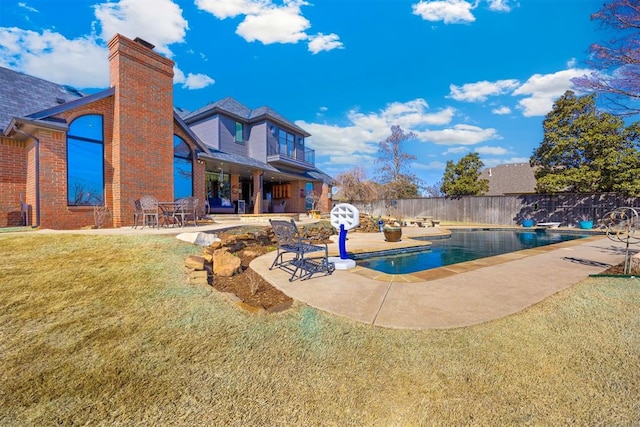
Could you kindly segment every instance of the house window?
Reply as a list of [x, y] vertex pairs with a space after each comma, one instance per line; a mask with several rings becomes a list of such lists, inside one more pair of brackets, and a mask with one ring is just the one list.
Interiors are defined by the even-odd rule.
[[69, 206], [87, 206], [104, 204], [104, 153], [103, 120], [102, 115], [86, 115], [77, 118], [71, 122], [67, 136], [67, 202]]
[[235, 141], [240, 143], [244, 142], [244, 138], [243, 125], [241, 122], [235, 122]]
[[283, 130], [279, 130], [279, 154], [288, 156], [289, 157], [295, 157], [295, 137], [294, 135]]
[[194, 195], [193, 194], [193, 158], [192, 151], [183, 139], [176, 135], [174, 135], [174, 198], [177, 199]]

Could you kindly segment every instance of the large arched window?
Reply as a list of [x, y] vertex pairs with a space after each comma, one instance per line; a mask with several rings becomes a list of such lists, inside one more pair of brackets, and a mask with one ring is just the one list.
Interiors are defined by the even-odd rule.
[[67, 136], [67, 160], [68, 206], [78, 206], [102, 205], [104, 201], [104, 153], [103, 120], [102, 115], [84, 115], [71, 122]]
[[191, 196], [193, 195], [193, 158], [192, 151], [183, 139], [176, 135], [174, 135], [174, 198], [176, 199]]

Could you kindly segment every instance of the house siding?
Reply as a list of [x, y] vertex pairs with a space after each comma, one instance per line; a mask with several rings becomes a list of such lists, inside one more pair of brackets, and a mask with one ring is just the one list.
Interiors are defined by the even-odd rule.
[[199, 122], [189, 125], [190, 128], [202, 142], [211, 148], [220, 150], [219, 137], [219, 116], [216, 115]]
[[267, 159], [268, 131], [267, 131], [268, 127], [266, 122], [261, 122], [250, 127], [247, 143], [247, 152], [250, 157], [266, 163]]
[[220, 136], [219, 140], [220, 146], [220, 150], [225, 152], [244, 156], [248, 156], [247, 143], [246, 141], [247, 135], [247, 123], [244, 124], [244, 129], [245, 135], [242, 136], [245, 140], [242, 144], [235, 141], [235, 126], [236, 120], [230, 117], [219, 115], [220, 124], [219, 131]]

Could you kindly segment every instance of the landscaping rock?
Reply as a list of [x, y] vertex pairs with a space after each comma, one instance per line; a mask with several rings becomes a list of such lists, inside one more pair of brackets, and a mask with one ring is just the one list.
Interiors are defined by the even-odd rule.
[[205, 269], [205, 258], [203, 257], [191, 255], [186, 258], [185, 263], [185, 267], [191, 269], [200, 271]]
[[214, 275], [217, 275], [226, 277], [230, 277], [240, 272], [241, 272], [241, 260], [239, 257], [235, 256], [226, 248], [222, 248], [215, 251], [213, 255], [213, 269]]
[[191, 271], [189, 274], [189, 284], [194, 285], [209, 285], [209, 276], [207, 271], [205, 270], [201, 270], [203, 271]]
[[254, 258], [258, 257], [259, 255], [256, 251], [246, 250], [245, 251], [244, 249], [243, 254], [245, 257]]
[[198, 232], [192, 232], [188, 233], [182, 233], [177, 236], [179, 240], [194, 244], [200, 246], [204, 246], [204, 247], [212, 245], [215, 242], [220, 242], [220, 239], [215, 234]]

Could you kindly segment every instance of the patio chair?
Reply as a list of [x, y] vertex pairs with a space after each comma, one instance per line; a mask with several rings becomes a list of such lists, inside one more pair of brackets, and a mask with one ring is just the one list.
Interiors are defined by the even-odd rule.
[[140, 204], [142, 219], [142, 229], [145, 225], [149, 225], [151, 227], [159, 227], [159, 209], [158, 202], [156, 198], [152, 196], [145, 195], [139, 200]]
[[185, 225], [187, 221], [191, 220], [197, 227], [197, 211], [199, 199], [189, 196], [191, 197], [186, 197], [180, 200], [180, 203], [176, 205], [174, 216], [179, 222], [181, 226]]
[[286, 200], [282, 200], [280, 203], [276, 204], [273, 205], [273, 212], [276, 213], [283, 213], [285, 212]]
[[142, 214], [142, 210], [141, 206], [140, 199], [135, 199], [129, 198], [129, 203], [133, 211], [134, 215], [133, 223], [132, 228], [137, 228], [140, 217]]
[[27, 226], [29, 221], [29, 211], [31, 207], [30, 205], [23, 202], [23, 196], [21, 192], [19, 196], [20, 201], [20, 205], [21, 225], [23, 226]]
[[[332, 274], [335, 269], [334, 263], [329, 262], [328, 255], [328, 248], [326, 242], [321, 245], [311, 243], [311, 239], [302, 237], [294, 221], [279, 220], [269, 219], [275, 234], [277, 242], [276, 243], [277, 252], [276, 257], [269, 270], [279, 268], [291, 273], [290, 282], [297, 278], [304, 280], [311, 278], [315, 273], [324, 273], [328, 275]], [[320, 257], [310, 258], [309, 254], [317, 253], [321, 252]], [[293, 254], [293, 259], [285, 259], [285, 254]]]

